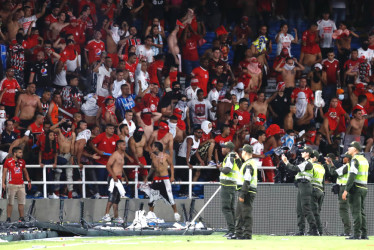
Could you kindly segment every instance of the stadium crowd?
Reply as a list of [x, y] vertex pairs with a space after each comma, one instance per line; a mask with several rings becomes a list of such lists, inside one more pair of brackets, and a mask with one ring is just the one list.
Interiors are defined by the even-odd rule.
[[[116, 140], [126, 141], [125, 164], [142, 166], [151, 164], [149, 153], [153, 141], [161, 142], [176, 165], [220, 166], [223, 159], [221, 144], [233, 141], [236, 151], [245, 144], [253, 145], [253, 157], [260, 166], [279, 166], [280, 160], [274, 149], [286, 146], [290, 148], [298, 142], [303, 141], [321, 152], [321, 158], [329, 153], [339, 156], [348, 138], [360, 141], [368, 154], [372, 151], [374, 132], [374, 30], [370, 29], [374, 22], [374, 3], [364, 0], [348, 2], [343, 0], [320, 1], [276, 0], [250, 1], [206, 0], [200, 1], [166, 0], [67, 0], [57, 1], [31, 0], [26, 1], [8, 0], [1, 1], [0, 16], [1, 71], [0, 100], [1, 161], [11, 157], [12, 148], [21, 147], [26, 164], [53, 165], [54, 169], [48, 169], [48, 180], [80, 180], [80, 170], [57, 167], [63, 165], [106, 165], [109, 157], [116, 150]], [[67, 197], [72, 198], [80, 194], [80, 188], [72, 185], [49, 185], [49, 198]], [[288, 182], [283, 169], [260, 170], [259, 182]], [[193, 171], [193, 180], [218, 181], [219, 170], [201, 170]], [[105, 181], [108, 175], [107, 169], [91, 169], [86, 170], [88, 180]], [[89, 194], [96, 198], [107, 195], [104, 186], [90, 185]], [[188, 180], [187, 170], [176, 169], [175, 180]], [[41, 169], [29, 169], [30, 179], [41, 180]], [[126, 169], [126, 180], [135, 179], [135, 170]], [[36, 197], [41, 195], [40, 186], [34, 186], [30, 193]], [[146, 168], [140, 168], [139, 178], [144, 181], [148, 174]], [[186, 194], [187, 190], [182, 186], [178, 195]]]

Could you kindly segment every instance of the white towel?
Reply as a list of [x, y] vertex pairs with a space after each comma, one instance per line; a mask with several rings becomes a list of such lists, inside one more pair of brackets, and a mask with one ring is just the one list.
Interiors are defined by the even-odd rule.
[[125, 196], [126, 192], [121, 182], [122, 181], [118, 179], [116, 183], [115, 183], [113, 178], [112, 178], [109, 184], [109, 186], [108, 191], [112, 193], [113, 193], [114, 187], [115, 186], [116, 186], [121, 196]]

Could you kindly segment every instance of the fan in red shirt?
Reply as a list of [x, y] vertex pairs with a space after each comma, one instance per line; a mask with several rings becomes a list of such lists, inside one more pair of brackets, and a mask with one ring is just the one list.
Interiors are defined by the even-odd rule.
[[227, 125], [223, 125], [221, 131], [222, 129], [222, 134], [215, 137], [215, 142], [220, 145], [221, 145], [227, 142], [232, 142], [233, 138], [231, 134], [230, 136], [230, 127]]
[[128, 54], [128, 60], [127, 60], [125, 65], [125, 69], [129, 70], [129, 71], [131, 82], [134, 82], [135, 73], [137, 66], [139, 62], [139, 60], [136, 55], [136, 54], [131, 52], [131, 53]]
[[160, 88], [160, 79], [162, 79], [162, 70], [164, 66], [164, 56], [161, 54], [158, 55], [154, 57], [155, 60], [149, 65], [148, 69], [148, 73], [150, 78], [150, 82], [152, 83], [156, 83]]
[[334, 58], [334, 52], [329, 52], [327, 55], [328, 58], [323, 60], [322, 63], [323, 69], [326, 73], [327, 81], [327, 85], [336, 85], [338, 82], [339, 73], [340, 71], [339, 62], [338, 60]]
[[299, 92], [304, 92], [307, 99], [309, 103], [312, 103], [314, 100], [314, 95], [312, 90], [307, 87], [307, 82], [306, 77], [303, 76], [300, 80], [299, 85], [299, 87], [294, 89], [291, 95], [291, 102], [294, 104]]
[[[94, 39], [89, 41], [87, 44], [85, 48], [85, 57], [88, 58], [88, 61], [91, 66], [94, 62], [95, 62], [101, 59], [101, 55], [104, 50], [105, 52], [105, 46], [104, 42], [100, 40], [102, 36], [101, 32], [99, 31], [95, 31], [94, 35]], [[88, 57], [87, 55], [88, 52]]]
[[5, 106], [6, 113], [9, 117], [13, 117], [14, 115], [16, 103], [15, 99], [16, 93], [17, 90], [22, 92], [22, 90], [16, 79], [14, 78], [14, 74], [15, 70], [11, 68], [8, 68], [6, 72], [6, 76], [0, 83], [0, 103]]
[[207, 71], [209, 64], [209, 59], [203, 57], [200, 61], [201, 66], [194, 69], [193, 70], [191, 73], [192, 77], [198, 79], [198, 87], [203, 90], [204, 94], [204, 96], [207, 96], [208, 92], [208, 88], [209, 74], [208, 69]]
[[113, 20], [114, 14], [116, 10], [117, 12], [116, 6], [113, 2], [113, 0], [107, 0], [106, 3], [102, 3], [101, 6], [101, 10], [103, 15], [105, 16], [105, 15], [111, 20]]
[[331, 139], [331, 135], [336, 134], [337, 132], [338, 125], [341, 117], [345, 115], [346, 112], [342, 108], [338, 107], [338, 99], [336, 98], [332, 98], [330, 102], [330, 105], [328, 110], [324, 115], [324, 119], [323, 124], [320, 129], [319, 132], [325, 136], [328, 141], [329, 144], [332, 144]]
[[238, 115], [239, 124], [238, 122], [238, 130], [246, 125], [249, 126], [250, 122], [250, 114], [248, 110], [249, 103], [247, 99], [243, 98], [239, 100], [239, 109], [233, 112]]
[[151, 86], [150, 93], [145, 94], [143, 98], [143, 107], [145, 108], [149, 108], [151, 112], [157, 112], [158, 105], [160, 100], [157, 96], [159, 89], [158, 85], [155, 83], [151, 83]]
[[44, 132], [43, 126], [44, 118], [43, 114], [39, 113], [36, 114], [35, 122], [30, 125], [27, 129], [31, 131], [32, 135], [33, 138], [32, 143], [36, 143], [41, 134]]
[[100, 165], [106, 165], [110, 155], [108, 154], [112, 154], [115, 151], [116, 147], [116, 142], [120, 139], [118, 135], [114, 134], [114, 126], [109, 124], [107, 126], [106, 124], [105, 132], [102, 133], [97, 136], [92, 140], [93, 148], [97, 154], [98, 153], [101, 156], [100, 159], [96, 160], [96, 163]]
[[[306, 54], [311, 54], [315, 55], [316, 54], [321, 53], [320, 47], [319, 47], [318, 43], [319, 39], [318, 34], [318, 29], [317, 31], [318, 26], [314, 23], [312, 23], [309, 29], [303, 32], [302, 41], [302, 46], [301, 51]], [[301, 58], [300, 61], [302, 62]]]
[[70, 21], [70, 25], [69, 25], [65, 27], [61, 30], [61, 33], [65, 32], [65, 34], [69, 34], [73, 35], [74, 39], [74, 41], [78, 44], [83, 47], [86, 41], [85, 32], [83, 28], [82, 29], [81, 21], [77, 19], [73, 19]]

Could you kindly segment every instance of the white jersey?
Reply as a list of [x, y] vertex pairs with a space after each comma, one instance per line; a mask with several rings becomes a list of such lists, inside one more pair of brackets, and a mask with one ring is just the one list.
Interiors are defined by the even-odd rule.
[[337, 30], [336, 26], [334, 21], [329, 19], [328, 20], [324, 20], [322, 19], [317, 22], [319, 34], [319, 36], [324, 39], [321, 39], [320, 46], [322, 48], [329, 48], [333, 47], [333, 41], [332, 36], [334, 31]]
[[192, 116], [192, 120], [194, 124], [202, 124], [203, 121], [208, 120], [208, 112], [212, 107], [212, 105], [208, 100], [204, 99], [203, 101], [199, 101], [196, 99], [197, 100], [192, 100], [187, 103], [187, 105], [190, 110], [190, 112]]
[[287, 48], [288, 50], [289, 55], [291, 56], [291, 43], [294, 39], [294, 37], [290, 34], [283, 35], [285, 34], [283, 33], [282, 32], [279, 36], [279, 41], [277, 45], [277, 55], [281, 55], [280, 54], [283, 48]]
[[[200, 139], [199, 138], [196, 142], [194, 135], [190, 135], [185, 138], [183, 142], [180, 146], [178, 153], [178, 156], [186, 158], [187, 150], [187, 139], [190, 138], [193, 140], [193, 144], [192, 144], [190, 153], [190, 157], [195, 154], [199, 147], [200, 143]], [[188, 162], [191, 159], [187, 159]]]
[[197, 87], [196, 90], [193, 90], [191, 86], [187, 87], [185, 90], [185, 94], [188, 100], [192, 100], [197, 99], [197, 91], [201, 88]]
[[122, 85], [126, 83], [126, 81], [125, 80], [119, 81], [115, 80], [113, 83], [112, 90], [112, 96], [115, 98], [117, 98], [122, 95], [121, 88]]
[[146, 58], [148, 63], [154, 62], [153, 61], [153, 59], [154, 53], [151, 47], [148, 51], [145, 46], [146, 45], [138, 45], [136, 49], [136, 54], [140, 59], [144, 57]]
[[[37, 19], [36, 15], [32, 15], [34, 16], [26, 17], [22, 17], [19, 21], [19, 22], [22, 26], [24, 30], [24, 33], [25, 35], [30, 27], [31, 26], [31, 28], [34, 27], [36, 27], [36, 23]], [[31, 23], [34, 22], [32, 25], [32, 27], [31, 25]]]
[[[135, 81], [135, 94], [138, 95], [140, 91], [140, 87], [142, 92], [143, 91], [147, 89], [149, 85], [150, 80], [149, 75], [147, 71], [145, 72], [144, 72], [140, 70], [136, 72]], [[149, 92], [150, 91], [146, 92], [149, 93]]]
[[76, 141], [83, 139], [87, 142], [90, 138], [91, 136], [91, 131], [88, 129], [85, 130], [80, 132], [79, 132], [76, 138]]
[[361, 48], [359, 48], [358, 51], [358, 58], [362, 59], [366, 59], [369, 62], [373, 59], [374, 55], [374, 51], [370, 49], [367, 49], [366, 51]]
[[96, 88], [96, 93], [98, 96], [105, 97], [109, 96], [110, 74], [111, 75], [112, 70], [110, 67], [108, 71], [104, 65], [100, 66], [98, 70], [100, 72], [96, 73], [97, 77]]
[[219, 92], [215, 89], [217, 88], [214, 88], [208, 93], [207, 100], [211, 102], [214, 101], [218, 102], [219, 96]]
[[122, 122], [122, 124], [127, 124], [127, 125], [129, 129], [129, 136], [132, 137], [135, 130], [136, 130], [136, 126], [134, 122], [131, 120], [129, 123], [125, 118]]
[[[250, 142], [250, 144], [253, 148], [253, 154], [260, 155], [262, 155], [264, 152], [264, 146], [263, 144], [258, 142], [259, 141], [251, 137]], [[262, 159], [258, 158], [253, 158], [253, 162], [254, 160], [257, 164], [257, 167], [261, 167], [262, 165]]]

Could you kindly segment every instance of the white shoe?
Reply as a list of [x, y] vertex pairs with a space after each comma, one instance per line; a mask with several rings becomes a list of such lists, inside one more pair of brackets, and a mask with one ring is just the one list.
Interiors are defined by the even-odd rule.
[[174, 213], [174, 217], [177, 222], [180, 221], [181, 217], [178, 213]]
[[101, 219], [105, 222], [110, 222], [111, 220], [111, 218], [109, 214], [105, 214], [105, 216]]
[[54, 193], [51, 193], [53, 194], [48, 196], [50, 200], [51, 199], [57, 199], [61, 198]]
[[101, 197], [99, 193], [97, 193], [94, 195], [94, 199], [101, 199]]
[[214, 161], [210, 161], [208, 164], [208, 167], [216, 167], [217, 165]]
[[116, 218], [113, 220], [113, 222], [122, 224], [123, 222], [124, 224], [124, 220], [120, 217]]

